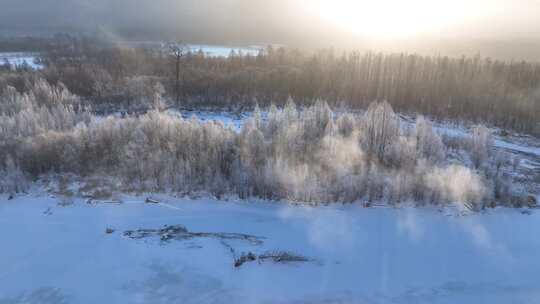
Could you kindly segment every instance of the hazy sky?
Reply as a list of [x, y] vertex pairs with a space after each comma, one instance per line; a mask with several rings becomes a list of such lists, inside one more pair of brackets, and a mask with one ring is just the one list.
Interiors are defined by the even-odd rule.
[[133, 35], [143, 38], [181, 38], [189, 41], [239, 44], [278, 43], [296, 45], [347, 47], [361, 45], [390, 47], [428, 45], [436, 40], [441, 47], [434, 47], [433, 52], [446, 44], [450, 47], [454, 46], [452, 41], [469, 42], [466, 46], [476, 51], [475, 43], [510, 43], [515, 41], [535, 45], [540, 38], [540, 0], [456, 0], [450, 1], [428, 0], [217, 0], [0, 0], [0, 32], [20, 32], [92, 31], [98, 29], [124, 36]]

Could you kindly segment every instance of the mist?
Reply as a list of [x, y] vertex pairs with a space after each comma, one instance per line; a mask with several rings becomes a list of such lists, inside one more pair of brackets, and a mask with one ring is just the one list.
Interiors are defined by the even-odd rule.
[[46, 0], [37, 2], [33, 1], [4, 0], [0, 14], [0, 26], [4, 33], [12, 32], [21, 34], [30, 33], [52, 33], [60, 31], [90, 32], [97, 31], [107, 31], [125, 38], [150, 39], [181, 39], [192, 42], [239, 43], [255, 43], [290, 42], [292, 37], [297, 37], [310, 26], [297, 3], [281, 0], [271, 2], [259, 0], [252, 1], [230, 0], [209, 1], [183, 0], [159, 0], [155, 1], [139, 0], [84, 0], [68, 1]]
[[0, 14], [0, 35], [27, 35], [31, 34], [48, 35], [58, 32], [84, 33], [107, 32], [122, 39], [139, 40], [172, 40], [180, 39], [188, 42], [236, 45], [253, 45], [279, 44], [303, 48], [319, 48], [323, 47], [369, 49], [385, 51], [401, 51], [461, 56], [478, 54], [507, 59], [539, 59], [540, 42], [535, 42], [532, 38], [540, 35], [540, 22], [537, 17], [540, 13], [540, 2], [531, 0], [505, 1], [498, 0], [487, 2], [483, 0], [470, 1], [467, 5], [480, 7], [483, 13], [476, 18], [462, 20], [453, 26], [432, 33], [394, 39], [376, 39], [365, 37], [342, 28], [324, 19], [314, 11], [315, 0], [274, 1], [252, 0], [220, 0], [216, 1], [202, 0], [48, 0], [35, 1], [22, 0], [2, 0]]

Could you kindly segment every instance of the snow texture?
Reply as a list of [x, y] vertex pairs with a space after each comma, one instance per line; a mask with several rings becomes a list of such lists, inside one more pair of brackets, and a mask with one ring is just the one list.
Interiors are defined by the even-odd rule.
[[[11, 200], [0, 195], [0, 303], [257, 303], [537, 303], [540, 299], [539, 264], [540, 244], [540, 213], [536, 209], [523, 214], [521, 210], [500, 208], [464, 216], [458, 210], [427, 208], [362, 208], [358, 205], [339, 205], [312, 207], [250, 201], [215, 201], [208, 199], [191, 200], [152, 195], [157, 204], [145, 203], [146, 197], [119, 196], [123, 204], [86, 204], [83, 199], [75, 199], [73, 204], [63, 204], [63, 199], [34, 190], [31, 194], [18, 196]], [[134, 239], [123, 236], [123, 232], [141, 229], [160, 229], [166, 225], [180, 225], [189, 231], [254, 235], [263, 238], [262, 243], [220, 239], [212, 237], [169, 238], [165, 242], [158, 237]], [[299, 263], [252, 262], [234, 268], [230, 247], [238, 253], [249, 252], [260, 254], [273, 251], [293, 252], [309, 258], [313, 262]]]

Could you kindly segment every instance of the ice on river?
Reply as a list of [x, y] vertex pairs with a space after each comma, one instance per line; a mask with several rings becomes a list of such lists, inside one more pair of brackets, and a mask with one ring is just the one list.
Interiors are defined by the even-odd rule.
[[[157, 204], [144, 204], [145, 197], [121, 197], [122, 204], [95, 203], [90, 205], [78, 198], [73, 205], [57, 205], [62, 200], [42, 194], [29, 194], [10, 200], [0, 195], [0, 303], [328, 303], [538, 303], [540, 299], [540, 260], [540, 214], [538, 210], [527, 216], [516, 209], [496, 209], [483, 213], [461, 216], [455, 209], [415, 208], [362, 208], [357, 205], [333, 205], [325, 207], [292, 206], [288, 204], [240, 201], [225, 202], [208, 199], [192, 200], [160, 196], [156, 198]], [[191, 231], [248, 234], [262, 238], [263, 244], [207, 237], [162, 241], [157, 237], [134, 239], [123, 236], [124, 231], [138, 229], [160, 229], [165, 225], [182, 225]], [[280, 250], [294, 252], [310, 258], [306, 263], [250, 263], [234, 268], [231, 248], [238, 253]], [[107, 227], [115, 231], [106, 234]]]

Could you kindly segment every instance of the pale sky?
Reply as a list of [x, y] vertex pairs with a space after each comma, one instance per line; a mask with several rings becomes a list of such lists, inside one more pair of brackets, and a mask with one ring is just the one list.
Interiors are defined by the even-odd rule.
[[486, 40], [504, 42], [519, 41], [534, 44], [540, 39], [540, 0], [455, 0], [451, 1], [433, 0], [210, 0], [0, 0], [0, 32], [73, 31], [103, 29], [119, 35], [152, 36], [175, 36], [187, 40], [222, 43], [272, 43], [344, 47], [371, 44], [388, 45], [398, 41], [400, 45], [425, 44], [431, 41], [447, 41], [458, 40], [462, 43], [467, 40], [477, 43]]

